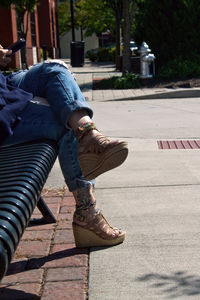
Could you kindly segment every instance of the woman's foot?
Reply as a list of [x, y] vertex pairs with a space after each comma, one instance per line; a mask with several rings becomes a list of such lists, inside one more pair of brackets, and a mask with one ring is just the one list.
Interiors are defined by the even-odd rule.
[[125, 160], [128, 154], [128, 143], [121, 141], [111, 141], [100, 133], [92, 122], [88, 122], [79, 127], [76, 133], [79, 142], [78, 155], [78, 160], [84, 176], [87, 180], [91, 180], [103, 173], [121, 165]]
[[97, 209], [95, 200], [92, 193], [92, 187], [89, 185], [88, 187], [84, 187], [73, 193], [76, 201], [76, 210], [74, 214], [73, 221], [73, 230], [75, 241], [77, 247], [85, 247], [106, 246], [110, 246], [119, 244], [123, 242], [125, 238], [125, 231], [121, 231], [120, 229], [111, 227], [99, 209]]
[[110, 246], [119, 244], [123, 242], [125, 238], [125, 231], [121, 231], [120, 229], [111, 227], [105, 218], [100, 210], [92, 211], [88, 210], [87, 215], [80, 212], [75, 211], [74, 215], [73, 224], [72, 223], [75, 242], [77, 247], [85, 247]]

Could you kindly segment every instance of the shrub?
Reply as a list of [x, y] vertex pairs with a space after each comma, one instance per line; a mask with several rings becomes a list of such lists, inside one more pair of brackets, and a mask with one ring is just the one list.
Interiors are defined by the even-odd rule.
[[118, 78], [117, 76], [113, 76], [113, 77], [100, 80], [101, 81], [96, 82], [95, 87], [98, 89], [113, 89], [114, 87], [114, 83], [117, 78]]
[[93, 62], [97, 60], [97, 51], [93, 50], [89, 50], [91, 51], [88, 51], [87, 55], [89, 59]]
[[112, 62], [115, 62], [116, 51], [116, 47], [115, 46], [109, 49], [109, 55]]
[[138, 74], [132, 73], [127, 72], [124, 76], [120, 77], [117, 78], [114, 83], [114, 88], [118, 89], [122, 89], [139, 88], [140, 86], [139, 76]]
[[100, 47], [100, 48], [88, 51], [87, 55], [88, 57], [92, 62], [96, 61], [103, 62], [111, 61], [115, 61], [115, 51], [116, 51], [115, 47], [108, 48], [106, 47]]
[[128, 73], [128, 72], [123, 76], [114, 76], [110, 78], [101, 80], [96, 84], [98, 89], [126, 89], [139, 88], [140, 86], [140, 82], [139, 75], [134, 73]]
[[200, 0], [164, 0], [160, 1], [156, 0], [138, 0], [138, 7], [132, 33], [136, 41], [139, 45], [144, 41], [147, 43], [156, 57], [157, 70], [167, 62], [174, 60], [175, 58], [182, 57], [186, 59], [194, 54], [199, 54], [200, 42], [199, 36], [200, 26], [199, 18], [200, 12]]
[[[44, 52], [42, 48], [40, 48], [40, 56], [43, 61], [44, 59], [44, 55], [43, 57]], [[46, 53], [47, 59], [51, 58], [49, 57], [49, 53], [46, 49]]]
[[162, 78], [179, 78], [184, 79], [182, 78], [200, 77], [200, 57], [195, 57], [192, 59], [184, 59], [181, 57], [169, 61], [166, 65], [165, 65], [161, 67], [159, 71], [158, 76]]
[[98, 49], [97, 56], [98, 61], [101, 62], [111, 61], [111, 56], [109, 52], [109, 49], [105, 47], [102, 47]]

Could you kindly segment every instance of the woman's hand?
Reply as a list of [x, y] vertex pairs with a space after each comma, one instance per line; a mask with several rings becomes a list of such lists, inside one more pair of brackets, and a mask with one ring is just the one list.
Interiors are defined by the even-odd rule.
[[0, 66], [5, 67], [9, 62], [10, 64], [11, 58], [6, 56], [9, 55], [13, 52], [11, 50], [5, 49], [0, 45]]

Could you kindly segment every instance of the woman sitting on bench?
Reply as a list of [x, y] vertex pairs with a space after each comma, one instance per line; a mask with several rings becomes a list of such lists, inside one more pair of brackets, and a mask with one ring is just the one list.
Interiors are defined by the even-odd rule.
[[[73, 193], [76, 203], [76, 208], [73, 220], [73, 229], [76, 245], [78, 247], [103, 246], [115, 245], [123, 242], [125, 236], [125, 232], [110, 226], [98, 208], [92, 190], [92, 185], [90, 181], [105, 172], [120, 165], [126, 159], [128, 152], [127, 142], [111, 141], [100, 133], [92, 120], [93, 112], [84, 98], [73, 76], [65, 63], [58, 61], [52, 60], [37, 64], [27, 70], [23, 70], [4, 77], [0, 72], [0, 140], [1, 146], [26, 142], [42, 138], [49, 138], [57, 141], [59, 149], [58, 157], [65, 181], [69, 190]], [[11, 52], [0, 46], [0, 65], [5, 66], [11, 61], [7, 55]]]

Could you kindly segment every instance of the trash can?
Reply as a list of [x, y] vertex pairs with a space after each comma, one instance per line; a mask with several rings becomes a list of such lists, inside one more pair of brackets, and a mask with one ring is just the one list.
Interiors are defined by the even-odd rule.
[[132, 56], [131, 59], [131, 72], [138, 74], [140, 74], [140, 57], [138, 56]]
[[84, 64], [84, 42], [82, 41], [76, 42], [72, 41], [71, 44], [71, 66], [74, 67], [82, 67]]

